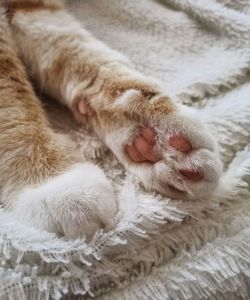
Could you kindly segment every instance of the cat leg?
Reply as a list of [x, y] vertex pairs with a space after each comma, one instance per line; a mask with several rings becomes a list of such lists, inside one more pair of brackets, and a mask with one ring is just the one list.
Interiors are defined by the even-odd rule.
[[167, 94], [160, 84], [136, 71], [128, 60], [117, 52], [109, 48], [103, 43], [97, 40], [60, 6], [51, 8], [51, 3], [55, 4], [59, 2], [38, 1], [39, 5], [31, 8], [30, 3], [23, 7], [13, 6], [11, 18], [11, 24], [18, 43], [21, 55], [32, 76], [44, 91], [68, 106], [78, 120], [83, 122], [87, 119], [92, 125], [95, 131], [127, 169], [136, 176], [141, 183], [149, 190], [156, 190], [172, 197], [186, 199], [200, 199], [207, 198], [215, 189], [218, 183], [222, 168], [216, 144], [213, 138], [194, 110], [174, 102]]
[[71, 155], [70, 146], [65, 137], [55, 134], [50, 128], [40, 102], [36, 97], [28, 80], [21, 62], [16, 54], [3, 9], [0, 6], [0, 142], [0, 200], [5, 209], [11, 212], [20, 220], [34, 225], [39, 228], [71, 237], [91, 235], [100, 227], [112, 227], [112, 219], [117, 209], [114, 193], [111, 185], [99, 167], [89, 163], [79, 163], [77, 157]]

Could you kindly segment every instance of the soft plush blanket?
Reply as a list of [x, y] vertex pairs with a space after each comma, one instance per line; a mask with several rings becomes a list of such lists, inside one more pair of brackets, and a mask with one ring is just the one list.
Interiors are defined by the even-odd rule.
[[250, 150], [248, 146], [250, 139], [250, 85], [249, 80], [250, 58], [250, 2], [246, 0], [94, 0], [68, 1], [69, 8], [96, 36], [129, 56], [138, 69], [161, 80], [173, 97], [190, 105], [196, 106], [202, 119], [208, 123], [219, 143], [225, 168], [218, 191], [210, 201], [184, 202], [148, 193], [140, 189], [132, 178], [94, 135], [85, 128], [76, 125], [67, 110], [55, 103], [44, 103], [55, 129], [69, 135], [75, 142], [83, 157], [90, 159], [102, 166], [115, 188], [120, 207], [116, 228], [108, 232], [98, 231], [91, 241], [78, 240], [68, 241], [46, 232], [40, 232], [17, 222], [14, 217], [0, 210], [0, 299], [74, 299], [76, 294], [84, 298], [141, 300], [154, 299], [250, 299], [250, 188]]

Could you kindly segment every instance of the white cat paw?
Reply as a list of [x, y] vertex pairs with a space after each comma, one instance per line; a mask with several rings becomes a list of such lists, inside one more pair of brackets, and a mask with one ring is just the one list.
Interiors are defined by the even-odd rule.
[[113, 219], [117, 212], [117, 205], [114, 193], [111, 185], [100, 168], [90, 163], [77, 164], [70, 170], [61, 175], [51, 179], [44, 183], [36, 187], [28, 188], [20, 194], [13, 212], [19, 220], [30, 223], [41, 229], [56, 233], [60, 235], [64, 235], [70, 238], [83, 237], [91, 237], [99, 228], [113, 228]]
[[[174, 102], [169, 98], [161, 88], [150, 79], [132, 72], [124, 72], [122, 76], [114, 76], [109, 78], [109, 84], [103, 84], [103, 88], [93, 97], [86, 100], [82, 91], [77, 95], [73, 111], [78, 121], [88, 116], [95, 130], [99, 136], [112, 151], [123, 165], [149, 190], [154, 190], [174, 198], [189, 199], [201, 199], [209, 197], [217, 187], [222, 169], [222, 165], [219, 156], [215, 140], [211, 135], [194, 110]], [[91, 109], [95, 112], [91, 118]]]
[[108, 133], [105, 137], [106, 144], [129, 171], [136, 176], [146, 189], [151, 190], [155, 190], [171, 197], [180, 199], [201, 200], [211, 196], [218, 184], [222, 169], [222, 165], [219, 156], [216, 143], [206, 126], [199, 119], [197, 112], [187, 107], [180, 105], [175, 105], [175, 111], [165, 115], [161, 114], [154, 114], [149, 118], [141, 118], [140, 122], [131, 122], [123, 126]]

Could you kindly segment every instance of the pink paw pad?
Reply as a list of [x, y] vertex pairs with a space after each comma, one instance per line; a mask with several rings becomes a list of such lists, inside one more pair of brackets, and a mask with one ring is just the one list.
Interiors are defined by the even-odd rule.
[[[160, 160], [160, 156], [156, 153], [155, 148], [156, 137], [156, 133], [154, 129], [149, 127], [143, 127], [140, 132], [140, 133], [135, 139], [132, 145], [126, 145], [125, 148], [126, 151], [131, 160], [138, 163], [145, 162], [155, 163]], [[191, 144], [188, 139], [179, 135], [175, 135], [170, 138], [168, 143], [172, 147], [177, 151], [187, 154], [193, 149]], [[195, 170], [189, 170], [183, 169], [179, 171], [182, 175], [188, 179], [193, 181], [197, 181], [202, 180], [203, 176], [202, 172]]]
[[155, 141], [156, 135], [155, 131], [151, 128], [142, 128], [139, 135], [135, 138], [134, 143], [131, 145], [126, 145], [125, 148], [126, 151], [131, 160], [135, 162], [149, 162], [154, 163], [160, 160], [160, 156], [156, 153], [155, 148]]
[[88, 103], [84, 100], [80, 100], [77, 104], [79, 113], [84, 116], [88, 116], [90, 115], [92, 111]]
[[88, 103], [85, 99], [76, 99], [71, 106], [71, 109], [74, 115], [76, 120], [81, 123], [85, 121], [88, 117], [92, 116], [93, 112], [93, 111]]
[[186, 153], [190, 152], [192, 149], [191, 143], [185, 138], [181, 136], [172, 136], [169, 141], [169, 144], [176, 150], [181, 152]]

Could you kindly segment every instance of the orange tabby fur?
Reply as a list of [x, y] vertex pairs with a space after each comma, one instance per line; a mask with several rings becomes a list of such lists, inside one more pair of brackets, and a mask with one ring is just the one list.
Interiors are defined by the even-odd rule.
[[50, 177], [57, 175], [70, 165], [73, 160], [69, 156], [62, 145], [58, 142], [58, 136], [55, 135], [50, 128], [40, 102], [37, 98], [28, 80], [23, 66], [17, 55], [11, 40], [11, 35], [6, 22], [1, 19], [0, 28], [0, 80], [1, 84], [0, 93], [0, 131], [1, 135], [0, 152], [0, 173], [2, 192], [1, 200], [5, 206], [12, 206], [13, 204], [10, 200], [10, 193], [15, 193], [25, 185], [39, 183]]
[[[49, 126], [40, 103], [35, 95], [24, 71], [23, 62], [29, 74], [43, 91], [68, 107], [79, 122], [86, 122], [86, 116], [82, 114], [79, 108], [81, 104], [87, 105], [91, 112], [87, 119], [95, 131], [123, 164], [148, 190], [155, 190], [173, 197], [189, 199], [207, 198], [217, 186], [221, 168], [216, 146], [210, 134], [195, 115], [187, 109], [171, 100], [158, 82], [135, 71], [128, 59], [96, 39], [65, 11], [61, 2], [56, 0], [30, 0], [26, 1], [5, 0], [1, 9], [0, 38], [0, 116], [1, 120], [0, 171], [3, 204], [23, 220], [27, 220], [37, 227], [74, 237], [83, 234], [90, 235], [101, 226], [112, 226], [112, 219], [117, 210], [115, 198], [111, 187], [101, 170], [90, 164], [75, 165], [78, 159], [69, 156], [64, 139], [55, 135]], [[153, 164], [146, 162], [138, 164], [125, 151], [127, 145], [133, 144], [139, 133], [139, 126], [154, 128], [156, 134], [154, 142], [157, 155], [160, 160]], [[177, 143], [184, 141], [192, 153], [185, 153], [172, 146], [170, 141], [173, 136]], [[191, 180], [179, 172], [179, 170], [201, 172], [198, 180]], [[19, 59], [14, 49], [13, 40], [17, 42]], [[93, 173], [93, 181], [87, 177], [91, 169]], [[77, 208], [72, 215], [72, 205]], [[10, 35], [9, 25], [14, 39]], [[181, 134], [186, 138], [177, 138]]]

